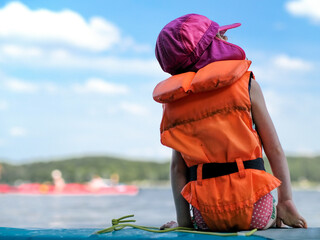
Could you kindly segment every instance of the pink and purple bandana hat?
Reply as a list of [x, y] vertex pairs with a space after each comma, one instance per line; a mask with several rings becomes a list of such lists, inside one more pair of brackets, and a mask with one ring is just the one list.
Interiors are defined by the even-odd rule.
[[204, 16], [196, 14], [188, 14], [174, 20], [167, 24], [161, 31], [157, 39], [155, 53], [161, 67], [164, 71], [173, 75], [190, 71], [196, 72], [203, 67], [212, 62], [226, 60], [244, 60], [246, 57], [244, 50], [240, 47], [216, 37], [217, 33], [224, 34], [229, 29], [237, 27], [241, 25], [240, 23], [235, 23], [230, 25], [222, 26]]

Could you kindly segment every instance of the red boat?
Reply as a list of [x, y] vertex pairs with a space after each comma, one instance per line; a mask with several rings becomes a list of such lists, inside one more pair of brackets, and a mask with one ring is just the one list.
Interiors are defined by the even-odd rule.
[[30, 183], [25, 183], [18, 186], [13, 186], [5, 184], [0, 184], [0, 193], [13, 194], [11, 193], [18, 194], [34, 194], [57, 195], [91, 195], [89, 194], [98, 195], [136, 195], [139, 190], [137, 186], [133, 185], [122, 185], [108, 186], [104, 186], [97, 188], [91, 188], [89, 184], [71, 183], [65, 184], [63, 188], [57, 189], [54, 185], [50, 184]]

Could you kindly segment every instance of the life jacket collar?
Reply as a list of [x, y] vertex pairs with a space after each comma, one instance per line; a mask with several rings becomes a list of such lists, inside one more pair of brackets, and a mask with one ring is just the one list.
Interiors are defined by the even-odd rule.
[[172, 76], [165, 80], [159, 83], [155, 88], [153, 92], [153, 96], [154, 100], [160, 103], [166, 103], [176, 101], [189, 95], [190, 94], [212, 91], [230, 85], [242, 77], [247, 71], [251, 64], [251, 61], [247, 60], [227, 60], [225, 61], [219, 61], [211, 63], [201, 69], [197, 72], [188, 72]]

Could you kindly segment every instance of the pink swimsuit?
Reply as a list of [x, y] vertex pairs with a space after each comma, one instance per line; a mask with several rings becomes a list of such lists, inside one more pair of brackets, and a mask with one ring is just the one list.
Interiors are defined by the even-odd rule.
[[[260, 198], [254, 205], [253, 213], [250, 228], [253, 229], [257, 228], [258, 229], [265, 229], [270, 227], [274, 224], [275, 220], [275, 207], [273, 201], [273, 197], [269, 192], [268, 194]], [[209, 229], [203, 219], [199, 210], [195, 208], [193, 208], [193, 212], [194, 222], [196, 226], [199, 230], [207, 230]]]

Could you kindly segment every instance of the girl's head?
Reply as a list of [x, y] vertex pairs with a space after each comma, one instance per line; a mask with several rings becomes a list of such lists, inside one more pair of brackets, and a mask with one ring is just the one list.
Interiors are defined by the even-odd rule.
[[226, 35], [222, 34], [219, 32], [216, 34], [216, 38], [218, 38], [222, 40], [227, 41], [228, 39], [228, 37]]
[[194, 14], [189, 14], [178, 18], [170, 22], [161, 30], [156, 43], [156, 56], [163, 70], [173, 75], [189, 71], [197, 71], [201, 68], [212, 62], [224, 60], [242, 60], [246, 58], [244, 50], [236, 45], [226, 42], [227, 38], [224, 34], [229, 29], [242, 25], [238, 23], [224, 26], [220, 26], [215, 22], [202, 15]]

